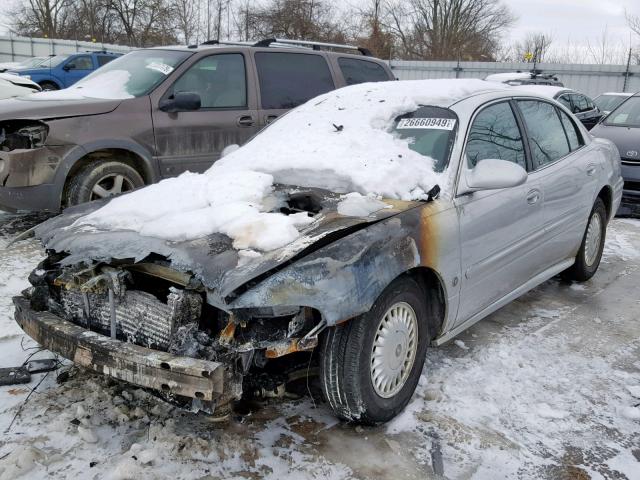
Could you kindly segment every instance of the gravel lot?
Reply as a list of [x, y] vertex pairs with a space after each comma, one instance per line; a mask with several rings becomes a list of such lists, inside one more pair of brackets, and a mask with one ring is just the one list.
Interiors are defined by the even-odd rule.
[[[250, 414], [234, 416], [228, 423], [215, 424], [208, 417], [181, 411], [136, 388], [66, 366], [56, 373], [34, 375], [31, 384], [0, 387], [0, 480], [20, 478], [150, 478], [201, 479], [226, 478], [404, 478], [493, 479], [510, 478], [563, 479], [640, 479], [640, 271], [640, 221], [616, 220], [610, 226], [601, 270], [586, 284], [568, 284], [554, 278], [474, 326], [449, 345], [429, 351], [419, 389], [406, 411], [389, 425], [366, 429], [338, 423], [319, 398], [280, 399], [253, 406]], [[39, 221], [38, 217], [0, 214], [0, 367], [20, 365], [35, 347], [14, 323], [10, 297], [27, 286], [26, 276], [44, 254], [35, 240], [23, 240], [5, 249], [10, 237]], [[36, 355], [50, 357], [47, 351]]]

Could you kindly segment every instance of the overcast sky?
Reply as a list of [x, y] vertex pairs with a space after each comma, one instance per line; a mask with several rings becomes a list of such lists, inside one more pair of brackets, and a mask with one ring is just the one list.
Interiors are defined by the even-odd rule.
[[[640, 15], [640, 0], [505, 0], [505, 2], [519, 18], [510, 34], [512, 39], [521, 39], [528, 31], [550, 33], [556, 43], [564, 43], [568, 41], [575, 43], [585, 43], [587, 38], [594, 38], [602, 33], [603, 29], [607, 26], [608, 33], [612, 39], [623, 42], [626, 47], [629, 42], [629, 31], [625, 18], [625, 9], [630, 13]], [[636, 37], [633, 42], [637, 44], [640, 39]]]
[[[574, 44], [585, 44], [588, 38], [592, 41], [601, 34], [606, 24], [610, 39], [621, 43], [621, 47], [627, 47], [629, 43], [629, 31], [625, 19], [625, 9], [629, 12], [640, 16], [640, 0], [503, 0], [519, 18], [509, 33], [510, 39], [520, 39], [528, 32], [544, 32], [552, 35], [556, 45], [570, 42]], [[4, 24], [9, 20], [2, 12], [8, 4], [20, 0], [0, 0], [0, 33], [8, 33]], [[634, 45], [640, 43], [640, 39], [636, 36], [633, 40]], [[336, 2], [341, 4], [341, 0], [327, 0]]]

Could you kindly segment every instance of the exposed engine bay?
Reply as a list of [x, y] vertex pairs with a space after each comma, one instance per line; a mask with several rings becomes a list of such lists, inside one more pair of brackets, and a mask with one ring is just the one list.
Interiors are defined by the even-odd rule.
[[[171, 269], [163, 259], [155, 258], [136, 263], [77, 265], [62, 268], [58, 262], [65, 254], [52, 254], [29, 276], [33, 287], [24, 292], [34, 312], [48, 312], [88, 332], [94, 332], [104, 338], [149, 349], [148, 357], [164, 352], [184, 365], [190, 358], [221, 365], [201, 372], [202, 376], [213, 378], [213, 370], [224, 370], [215, 374], [222, 380], [221, 392], [193, 390], [177, 384], [175, 379], [158, 380], [161, 396], [184, 406], [208, 412], [224, 412], [232, 400], [255, 395], [269, 395], [283, 391], [288, 365], [311, 360], [310, 352], [318, 344], [318, 335], [324, 324], [312, 309], [303, 307], [287, 308], [241, 309], [230, 313], [206, 304], [206, 292], [201, 283], [192, 275]], [[159, 363], [161, 370], [176, 373], [172, 361]], [[91, 367], [97, 355], [93, 351], [88, 362]], [[117, 361], [107, 369], [119, 368]], [[78, 362], [78, 354], [75, 350], [73, 361]], [[129, 375], [119, 375], [131, 382]]]

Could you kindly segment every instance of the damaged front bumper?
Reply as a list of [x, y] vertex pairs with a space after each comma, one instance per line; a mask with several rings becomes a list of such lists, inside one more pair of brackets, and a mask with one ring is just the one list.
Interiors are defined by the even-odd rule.
[[138, 386], [152, 389], [166, 393], [215, 403], [225, 396], [225, 365], [214, 361], [178, 356], [165, 352], [154, 350], [108, 337], [81, 327], [47, 311], [36, 311], [31, 308], [30, 301], [24, 297], [14, 297], [15, 319], [20, 326], [28, 335], [45, 348], [79, 365], [103, 374]]

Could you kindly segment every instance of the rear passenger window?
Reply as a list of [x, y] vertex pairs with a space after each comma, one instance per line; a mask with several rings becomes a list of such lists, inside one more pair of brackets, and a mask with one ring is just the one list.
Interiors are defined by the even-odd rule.
[[326, 60], [321, 55], [271, 52], [260, 52], [255, 54], [256, 65], [258, 72], [261, 97], [261, 104], [263, 109], [289, 109], [297, 106], [318, 95], [333, 90], [335, 86]]
[[590, 110], [588, 102], [585, 96], [577, 94], [573, 94], [572, 96], [572, 100], [574, 108], [574, 113], [577, 113], [586, 111]]
[[491, 159], [499, 159], [514, 162], [526, 169], [526, 163], [522, 136], [509, 102], [502, 102], [488, 107], [481, 111], [474, 120], [467, 140], [466, 153], [468, 165], [472, 169], [480, 160]]
[[519, 100], [518, 103], [526, 124], [533, 163], [533, 168], [537, 169], [547, 164], [552, 163], [568, 154], [570, 150], [569, 145], [555, 107], [549, 103], [533, 100]]
[[578, 129], [573, 121], [569, 117], [567, 114], [559, 110], [558, 110], [561, 120], [568, 138], [571, 151], [573, 151], [579, 148], [583, 145], [582, 137]]
[[390, 79], [383, 67], [376, 63], [369, 61], [350, 58], [339, 58], [338, 63], [347, 85], [351, 85], [368, 82], [390, 81]]

